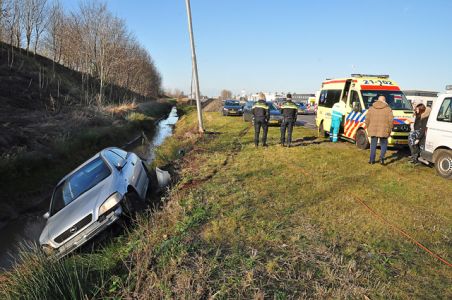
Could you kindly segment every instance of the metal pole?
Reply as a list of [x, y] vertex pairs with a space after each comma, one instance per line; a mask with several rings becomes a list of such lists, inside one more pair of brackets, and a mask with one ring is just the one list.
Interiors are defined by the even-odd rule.
[[199, 131], [200, 133], [204, 133], [202, 114], [202, 109], [200, 99], [199, 85], [197, 65], [194, 40], [193, 34], [192, 23], [190, 0], [186, 0], [186, 5], [188, 20], [189, 32], [191, 45], [192, 55], [192, 70], [194, 73], [195, 93], [196, 97], [197, 111], [198, 117]]

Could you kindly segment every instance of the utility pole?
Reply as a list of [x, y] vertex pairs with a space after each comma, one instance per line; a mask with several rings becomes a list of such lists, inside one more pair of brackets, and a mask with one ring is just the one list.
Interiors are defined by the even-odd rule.
[[198, 119], [199, 131], [200, 133], [204, 133], [202, 114], [202, 109], [200, 99], [199, 85], [197, 65], [195, 48], [193, 32], [192, 25], [192, 20], [191, 13], [190, 0], [186, 0], [186, 6], [188, 19], [188, 23], [190, 39], [191, 44], [192, 56], [192, 71], [194, 76], [195, 92], [197, 109]]

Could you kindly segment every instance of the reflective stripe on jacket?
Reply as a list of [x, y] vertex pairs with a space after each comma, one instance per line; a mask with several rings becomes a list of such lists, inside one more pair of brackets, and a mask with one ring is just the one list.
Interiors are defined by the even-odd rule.
[[253, 105], [252, 110], [253, 116], [256, 118], [264, 118], [269, 119], [270, 116], [269, 107], [266, 103], [267, 102], [263, 101], [260, 100]]
[[290, 118], [295, 120], [297, 117], [298, 107], [291, 101], [286, 101], [281, 107], [281, 111], [284, 118]]

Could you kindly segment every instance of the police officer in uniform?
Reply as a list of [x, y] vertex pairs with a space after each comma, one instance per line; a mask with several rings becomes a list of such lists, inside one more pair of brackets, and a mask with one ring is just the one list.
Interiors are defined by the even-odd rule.
[[286, 140], [286, 130], [288, 131], [287, 138], [287, 146], [290, 147], [292, 140], [292, 134], [293, 128], [297, 119], [297, 113], [298, 109], [296, 105], [292, 101], [292, 95], [288, 93], [286, 97], [287, 101], [281, 106], [281, 110], [283, 117], [281, 125], [281, 145], [285, 146]]
[[265, 100], [265, 96], [263, 93], [259, 93], [259, 100], [253, 105], [252, 110], [254, 122], [255, 131], [255, 135], [254, 142], [256, 147], [258, 147], [259, 141], [259, 137], [261, 128], [263, 129], [262, 144], [265, 147], [267, 147], [266, 141], [267, 141], [268, 126], [268, 122], [270, 118], [270, 114], [269, 107]]

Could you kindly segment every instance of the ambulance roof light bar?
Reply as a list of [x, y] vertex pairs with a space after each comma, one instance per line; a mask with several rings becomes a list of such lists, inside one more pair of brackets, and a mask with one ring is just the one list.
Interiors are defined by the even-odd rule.
[[351, 77], [357, 78], [368, 77], [373, 77], [386, 79], [389, 78], [389, 75], [378, 75], [362, 74], [351, 74]]

